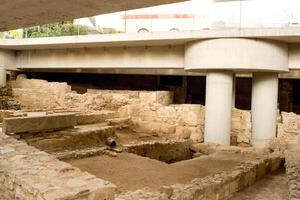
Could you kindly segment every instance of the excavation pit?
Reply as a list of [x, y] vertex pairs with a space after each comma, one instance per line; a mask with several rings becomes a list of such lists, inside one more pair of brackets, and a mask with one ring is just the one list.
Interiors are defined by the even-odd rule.
[[169, 199], [188, 200], [192, 196], [202, 195], [207, 199], [216, 199], [218, 195], [224, 199], [241, 190], [250, 186], [268, 174], [277, 170], [281, 165], [283, 159], [280, 155], [272, 154], [265, 154], [252, 148], [226, 147], [218, 145], [198, 143], [194, 143], [189, 139], [169, 139], [159, 136], [155, 133], [152, 134], [134, 131], [127, 126], [127, 119], [115, 119], [109, 123], [83, 124], [78, 125], [73, 128], [58, 131], [35, 133], [27, 133], [16, 135], [28, 144], [46, 152], [80, 170], [85, 173], [87, 172], [102, 180], [108, 181], [116, 186], [116, 200], [139, 199], [149, 199], [162, 198], [167, 195]]
[[[27, 141], [27, 143], [51, 154], [57, 158], [66, 162], [86, 173], [86, 172], [102, 180], [108, 181], [116, 186], [116, 191], [115, 196], [117, 200], [138, 199], [151, 199], [162, 198], [167, 195], [169, 199], [188, 200], [192, 196], [202, 195], [207, 199], [216, 199], [215, 195], [219, 195], [223, 199], [239, 191], [252, 185], [269, 173], [276, 171], [282, 164], [283, 159], [280, 155], [272, 154], [264, 154], [248, 148], [226, 147], [217, 145], [195, 144], [190, 140], [172, 140], [164, 139], [155, 135], [133, 132], [128, 129], [116, 128], [104, 123], [99, 124], [93, 124], [76, 126], [75, 128], [58, 131], [34, 134], [19, 135], [21, 140]], [[116, 147], [109, 147], [106, 142], [108, 138], [113, 138], [117, 145]]]
[[93, 174], [97, 177], [111, 182], [117, 185], [119, 191], [122, 192], [132, 191], [145, 188], [145, 187], [156, 190], [163, 186], [167, 186], [175, 184], [185, 184], [194, 179], [203, 177], [222, 172], [227, 171], [238, 165], [239, 162], [230, 160], [216, 159], [209, 157], [196, 158], [170, 164], [160, 161], [140, 156], [130, 153], [120, 153], [114, 157], [106, 155], [91, 157], [69, 161], [70, 164], [82, 170]]

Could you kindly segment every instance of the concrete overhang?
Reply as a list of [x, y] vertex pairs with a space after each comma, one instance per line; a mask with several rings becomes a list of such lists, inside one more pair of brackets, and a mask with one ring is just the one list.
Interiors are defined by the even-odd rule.
[[4, 39], [0, 40], [0, 48], [5, 49], [19, 50], [40, 49], [82, 48], [101, 47], [147, 46], [177, 45], [181, 45], [196, 40], [200, 40], [218, 38], [253, 38], [274, 40], [289, 43], [300, 43], [300, 28], [262, 28], [258, 29], [237, 29], [215, 30], [184, 31], [176, 32], [139, 33], [102, 34], [96, 35], [74, 36], [40, 38], [20, 39]]
[[164, 4], [179, 2], [185, 0], [14, 0], [16, 1], [8, 0], [0, 0], [0, 31], [4, 31], [36, 25], [49, 23], [58, 21], [67, 20], [71, 20], [78, 18], [120, 11], [140, 8]]

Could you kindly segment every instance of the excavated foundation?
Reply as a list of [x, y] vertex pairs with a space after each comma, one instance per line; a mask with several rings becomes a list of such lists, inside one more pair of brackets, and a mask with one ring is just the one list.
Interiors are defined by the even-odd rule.
[[[223, 147], [216, 145], [193, 144], [191, 140], [169, 140], [141, 133], [136, 133], [127, 128], [122, 128], [101, 123], [99, 124], [81, 125], [72, 129], [47, 133], [42, 133], [31, 135], [20, 135], [20, 138], [29, 144], [47, 152], [81, 170], [89, 173], [99, 178], [110, 182], [117, 186], [116, 199], [141, 199], [145, 197], [147, 199], [192, 199], [199, 195], [209, 199], [214, 199], [218, 196], [222, 199], [229, 198], [235, 193], [253, 184], [257, 181], [261, 179], [267, 174], [275, 172], [282, 167], [283, 158], [279, 155], [275, 154], [265, 154], [251, 148]], [[111, 146], [107, 142], [112, 141], [116, 143]]]
[[[271, 149], [260, 150], [250, 147], [251, 129], [250, 122], [251, 116], [248, 111], [234, 110], [232, 120], [232, 128], [231, 135], [232, 143], [239, 146], [226, 146], [203, 143], [204, 105], [171, 104], [172, 93], [165, 91], [132, 91], [90, 90], [85, 94], [78, 94], [70, 92], [61, 96], [57, 96], [53, 102], [43, 101], [24, 101], [28, 96], [28, 88], [18, 88], [14, 89], [19, 94], [18, 98], [24, 102], [33, 102], [37, 105], [43, 103], [50, 107], [38, 113], [30, 107], [34, 103], [27, 103], [28, 110], [17, 112], [3, 112], [3, 118], [19, 116], [25, 121], [29, 120], [28, 124], [20, 123], [27, 129], [15, 131], [8, 131], [9, 136], [0, 133], [0, 199], [67, 199], [80, 200], [84, 199], [127, 200], [149, 199], [154, 200], [231, 199], [262, 199], [276, 195], [283, 199], [289, 195], [294, 198], [298, 193], [297, 171], [298, 161], [297, 152], [292, 151], [285, 155], [282, 150], [284, 146], [279, 139]], [[47, 122], [32, 125], [30, 118], [40, 114], [50, 117], [56, 113], [64, 113], [64, 108], [51, 108], [58, 102], [67, 106], [72, 111], [72, 125], [65, 127], [66, 123], [58, 122], [59, 129], [51, 127], [45, 129]], [[287, 115], [283, 114], [278, 126], [281, 133], [289, 127], [289, 121], [294, 121], [298, 119], [287, 120]], [[68, 85], [57, 85], [63, 93]], [[31, 92], [39, 94], [45, 90], [30, 89]], [[286, 174], [284, 170], [284, 159], [287, 159]], [[36, 85], [48, 83], [35, 80]], [[26, 79], [21, 81], [30, 84], [31, 80]], [[277, 190], [272, 193], [269, 184]], [[9, 120], [2, 120], [9, 127]], [[67, 117], [66, 121], [70, 123], [71, 118]], [[12, 122], [10, 128], [16, 128]]]

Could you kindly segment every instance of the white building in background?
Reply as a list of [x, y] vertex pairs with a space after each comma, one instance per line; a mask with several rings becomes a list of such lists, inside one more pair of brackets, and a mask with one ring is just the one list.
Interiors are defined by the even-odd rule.
[[[299, 26], [300, 18], [300, 4], [299, 0], [260, 0], [238, 1], [233, 1], [215, 2], [212, 0], [192, 0], [184, 2], [133, 10], [114, 13], [96, 16], [96, 22], [98, 27], [103, 28], [112, 28], [124, 32], [162, 32], [169, 31], [192, 30], [214, 29], [225, 28], [263, 28], [295, 26]], [[86, 17], [75, 21], [75, 23], [93, 26]]]

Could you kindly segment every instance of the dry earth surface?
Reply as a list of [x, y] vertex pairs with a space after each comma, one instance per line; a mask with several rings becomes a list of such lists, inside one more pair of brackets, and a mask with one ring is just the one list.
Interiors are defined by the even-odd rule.
[[237, 193], [234, 196], [231, 200], [281, 200], [285, 200], [289, 199], [288, 196], [288, 190], [287, 179], [286, 175], [284, 171], [280, 171], [275, 174], [272, 174], [266, 175], [266, 177], [256, 183], [252, 186], [241, 191]]
[[157, 189], [161, 186], [166, 185], [170, 185], [180, 183], [187, 183], [193, 179], [202, 177], [216, 173], [227, 171], [231, 169], [239, 163], [235, 160], [214, 158], [213, 157], [207, 156], [179, 162], [171, 164], [167, 164], [163, 162], [127, 153], [120, 153], [115, 157], [111, 157], [106, 155], [86, 158], [83, 159], [70, 161], [69, 163], [100, 178], [107, 180], [117, 185], [119, 190], [123, 192], [130, 190], [135, 190], [147, 187]]

